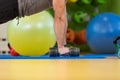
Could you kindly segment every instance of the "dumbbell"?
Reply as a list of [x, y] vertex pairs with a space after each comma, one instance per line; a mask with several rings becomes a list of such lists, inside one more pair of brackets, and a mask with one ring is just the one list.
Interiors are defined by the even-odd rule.
[[60, 56], [58, 52], [58, 49], [54, 47], [55, 48], [50, 48], [49, 52], [49, 56], [52, 57], [59, 57]]
[[78, 48], [70, 48], [70, 52], [65, 54], [61, 55], [60, 54], [58, 51], [58, 48], [50, 48], [49, 55], [51, 57], [57, 57], [64, 56], [77, 57], [80, 55], [80, 49]]
[[78, 48], [70, 48], [70, 56], [72, 57], [76, 57], [80, 55], [80, 49]]

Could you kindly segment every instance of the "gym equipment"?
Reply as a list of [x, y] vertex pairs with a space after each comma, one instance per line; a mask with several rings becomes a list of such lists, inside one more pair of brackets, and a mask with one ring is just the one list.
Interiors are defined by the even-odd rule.
[[104, 13], [100, 14], [93, 18], [89, 23], [86, 30], [86, 34], [87, 42], [92, 51], [96, 52], [97, 53], [114, 53], [116, 52], [115, 48], [113, 44], [113, 40], [118, 36], [120, 35], [120, 17], [115, 14], [111, 13]]
[[10, 53], [11, 56], [20, 56], [13, 48], [12, 49], [9, 43], [8, 42], [8, 46]]
[[41, 12], [37, 14], [31, 16], [27, 16], [23, 18], [21, 18], [19, 19], [19, 23], [18, 25], [18, 20], [14, 20], [9, 23], [8, 30], [8, 39], [10, 44], [13, 49], [21, 55], [24, 56], [40, 56], [44, 55], [48, 52], [50, 47], [53, 47], [56, 41], [53, 25], [53, 17], [46, 11], [42, 11], [44, 12]]
[[49, 55], [51, 57], [55, 57], [64, 56], [77, 57], [80, 55], [80, 49], [78, 48], [70, 48], [70, 53], [68, 53], [61, 55], [59, 53], [57, 47], [53, 47], [55, 48], [50, 48]]
[[120, 57], [120, 45], [118, 41], [119, 39], [120, 41], [120, 36], [119, 36], [116, 38], [115, 39], [113, 42], [116, 49], [116, 52], [119, 59]]

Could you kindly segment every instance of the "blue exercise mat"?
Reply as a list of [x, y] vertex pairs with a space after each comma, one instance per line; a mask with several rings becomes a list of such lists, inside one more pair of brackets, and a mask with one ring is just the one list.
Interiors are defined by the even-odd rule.
[[57, 57], [49, 57], [49, 55], [39, 56], [31, 56], [33, 57], [27, 56], [18, 56], [14, 57], [9, 55], [0, 55], [0, 59], [105, 59], [109, 57], [116, 57], [116, 54], [87, 54], [82, 56], [76, 57], [65, 56]]

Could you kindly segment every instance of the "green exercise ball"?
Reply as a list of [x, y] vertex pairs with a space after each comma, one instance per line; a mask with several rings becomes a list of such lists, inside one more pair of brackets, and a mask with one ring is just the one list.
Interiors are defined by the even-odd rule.
[[54, 46], [56, 41], [55, 35], [54, 31], [53, 22], [54, 21], [52, 16], [46, 11], [44, 11], [42, 12], [28, 17], [20, 18], [19, 20], [19, 24], [16, 23], [18, 23], [18, 19], [17, 21], [16, 19], [10, 22], [8, 26], [8, 32], [7, 30], [8, 38], [9, 42], [12, 48], [21, 55], [24, 56], [41, 56], [45, 54], [49, 51], [49, 48]]

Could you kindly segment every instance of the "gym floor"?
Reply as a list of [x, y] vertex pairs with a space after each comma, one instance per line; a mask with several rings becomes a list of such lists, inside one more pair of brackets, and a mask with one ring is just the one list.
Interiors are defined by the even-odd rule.
[[66, 60], [68, 59], [60, 60], [41, 60], [37, 60], [30, 59], [32, 60], [27, 60], [23, 59], [19, 60], [0, 60], [0, 80], [120, 80], [120, 60], [118, 59], [106, 58], [108, 59], [86, 59]]

